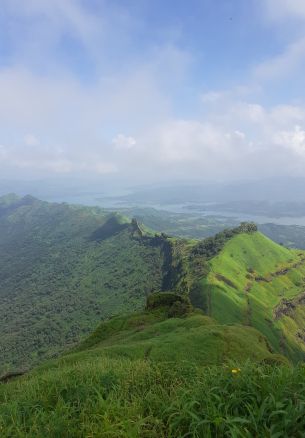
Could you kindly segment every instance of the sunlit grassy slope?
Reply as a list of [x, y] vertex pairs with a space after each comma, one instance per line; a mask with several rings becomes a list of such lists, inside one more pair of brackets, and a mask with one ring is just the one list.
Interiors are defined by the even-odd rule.
[[209, 274], [201, 281], [202, 293], [205, 297], [206, 309], [207, 314], [223, 324], [237, 323], [255, 327], [266, 336], [274, 349], [297, 360], [304, 357], [305, 345], [304, 341], [305, 327], [305, 299], [304, 295], [305, 287], [305, 252], [289, 250], [276, 244], [260, 233], [256, 232], [251, 234], [242, 233], [229, 240], [219, 254], [208, 262], [209, 268]]
[[[292, 368], [285, 364], [285, 359], [270, 353], [267, 342], [259, 332], [249, 327], [219, 325], [209, 317], [195, 312], [180, 318], [167, 318], [167, 309], [161, 308], [123, 317], [117, 317], [101, 324], [96, 331], [73, 352], [46, 364], [19, 379], [0, 385], [0, 432], [3, 437], [105, 437], [190, 437], [267, 436], [293, 436], [300, 437], [305, 423], [303, 412], [305, 401], [304, 397], [305, 377], [303, 368]], [[252, 364], [245, 359], [251, 359]]]
[[87, 355], [106, 355], [112, 357], [127, 357], [131, 359], [148, 359], [154, 361], [177, 362], [190, 360], [195, 363], [202, 364], [223, 364], [229, 360], [233, 360], [242, 362], [249, 358], [258, 361], [275, 357], [271, 352], [270, 346], [264, 337], [255, 329], [238, 325], [225, 326], [218, 324], [212, 319], [199, 313], [191, 314], [185, 318], [166, 318], [158, 313], [147, 312], [125, 317], [118, 317], [101, 324], [93, 334], [81, 344], [76, 353], [65, 356], [61, 359], [64, 363], [77, 360]]

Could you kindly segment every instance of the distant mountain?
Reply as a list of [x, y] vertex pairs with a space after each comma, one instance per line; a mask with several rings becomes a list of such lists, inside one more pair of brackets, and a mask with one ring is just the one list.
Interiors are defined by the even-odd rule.
[[[162, 231], [173, 236], [201, 239], [212, 236], [226, 228], [233, 228], [237, 226], [240, 221], [233, 217], [217, 216], [210, 216], [199, 215], [195, 212], [181, 213], [177, 213], [164, 210], [159, 210], [152, 208], [144, 208], [134, 207], [128, 208], [120, 209], [124, 214], [130, 217], [135, 217], [141, 222], [153, 229], [162, 232]], [[292, 248], [305, 249], [305, 226], [295, 225], [283, 225], [271, 223], [265, 223], [263, 224], [258, 224], [258, 229], [268, 237], [284, 246]]]
[[217, 203], [262, 201], [277, 202], [305, 202], [305, 178], [274, 178], [272, 179], [249, 180], [230, 182], [184, 182], [169, 184], [163, 184], [140, 187], [134, 187], [130, 194], [121, 197], [121, 200], [127, 202], [169, 205], [173, 204], [196, 203]]
[[116, 178], [74, 178], [59, 177], [51, 179], [29, 180], [16, 180], [0, 179], [0, 196], [13, 191], [22, 197], [28, 193], [45, 200], [61, 202], [76, 202], [87, 205], [96, 205], [98, 201], [105, 205], [107, 199], [112, 198], [113, 201], [123, 201], [127, 203], [173, 204], [190, 203], [222, 203], [258, 201], [279, 202], [305, 202], [305, 178], [286, 177], [216, 182], [211, 181], [197, 180], [161, 182], [153, 184], [132, 185], [132, 181], [123, 181]]

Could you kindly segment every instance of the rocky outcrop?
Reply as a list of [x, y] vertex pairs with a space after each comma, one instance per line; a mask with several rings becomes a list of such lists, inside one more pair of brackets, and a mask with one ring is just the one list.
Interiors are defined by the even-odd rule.
[[283, 316], [287, 316], [291, 314], [295, 309], [298, 305], [300, 305], [305, 304], [305, 292], [303, 292], [303, 293], [293, 299], [289, 300], [290, 299], [282, 299], [280, 303], [276, 306], [273, 312], [274, 318], [276, 320], [277, 320]]

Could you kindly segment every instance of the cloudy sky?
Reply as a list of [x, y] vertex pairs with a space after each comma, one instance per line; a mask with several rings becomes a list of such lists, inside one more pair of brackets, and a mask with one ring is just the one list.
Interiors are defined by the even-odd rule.
[[183, 179], [221, 180], [285, 175], [303, 176], [305, 166], [305, 0], [295, 0], [96, 0], [0, 0], [0, 173], [2, 178], [77, 176], [100, 176], [140, 182]]

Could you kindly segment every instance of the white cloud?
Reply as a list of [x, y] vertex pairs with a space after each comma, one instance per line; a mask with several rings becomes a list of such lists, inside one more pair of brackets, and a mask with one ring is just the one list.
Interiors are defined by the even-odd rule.
[[294, 152], [298, 155], [305, 159], [305, 130], [301, 128], [301, 127], [297, 125], [292, 130], [288, 131], [281, 131], [276, 134], [274, 139], [275, 143], [286, 148], [290, 151]]
[[269, 16], [274, 19], [286, 20], [290, 17], [298, 19], [305, 19], [305, 4], [304, 0], [263, 0], [263, 4], [267, 9]]
[[[0, 164], [0, 173], [9, 167], [12, 173], [21, 171], [41, 175], [49, 173], [70, 173], [122, 175], [131, 179], [136, 173], [144, 180], [161, 176], [174, 177], [232, 178], [267, 175], [271, 173], [301, 171], [305, 161], [304, 144], [305, 106], [288, 103], [267, 105], [263, 88], [266, 80], [272, 85], [273, 78], [293, 77], [294, 71], [302, 68], [305, 57], [305, 39], [301, 31], [298, 39], [288, 43], [279, 55], [266, 60], [255, 68], [252, 75], [245, 79], [245, 83], [228, 90], [211, 90], [194, 96], [193, 108], [191, 98], [195, 86], [188, 81], [188, 98], [177, 105], [177, 98], [185, 95], [184, 81], [192, 62], [192, 55], [167, 42], [156, 46], [140, 57], [136, 55], [125, 63], [122, 59], [114, 70], [107, 64], [109, 43], [124, 44], [133, 18], [116, 9], [117, 14], [108, 10], [102, 1], [100, 6], [103, 12], [97, 18], [81, 0], [1, 0], [11, 16], [16, 15], [7, 35], [14, 52], [8, 67], [0, 69]], [[72, 43], [76, 40], [95, 66], [93, 78], [79, 78], [65, 63], [65, 57], [56, 58], [56, 50], [66, 33]], [[265, 0], [265, 7], [278, 8], [276, 14], [288, 14], [293, 20], [302, 15], [304, 2]], [[193, 109], [200, 100], [199, 111]]]
[[151, 168], [157, 170], [158, 174], [179, 177], [201, 177], [207, 179], [223, 178], [227, 179], [255, 177], [265, 177], [294, 174], [303, 175], [305, 163], [305, 115], [303, 107], [290, 105], [281, 105], [268, 108], [258, 104], [231, 99], [224, 107], [222, 100], [218, 103], [217, 110], [201, 119], [174, 119], [168, 120], [146, 133], [138, 142], [137, 157], [145, 163], [145, 157]]
[[38, 146], [40, 143], [38, 139], [35, 135], [31, 134], [28, 134], [24, 137], [24, 141], [27, 146]]
[[[6, 12], [10, 25], [7, 29], [7, 38], [13, 46], [20, 61], [31, 63], [31, 59], [27, 59], [27, 55], [31, 54], [35, 56], [45, 54], [61, 43], [62, 36], [66, 35], [79, 41], [93, 57], [97, 55], [98, 43], [101, 43], [106, 36], [104, 31], [107, 24], [107, 19], [104, 21], [88, 11], [81, 0], [29, 0], [25, 1], [21, 0], [1, 0], [1, 8]], [[22, 34], [22, 39], [20, 36], [20, 31]]]
[[225, 97], [227, 93], [226, 92], [214, 91], [210, 91], [201, 95], [201, 101], [204, 103], [214, 103]]
[[277, 77], [283, 77], [288, 75], [294, 72], [298, 68], [302, 66], [305, 60], [305, 37], [303, 37], [289, 44], [282, 53], [265, 61], [256, 67], [254, 72], [255, 76], [259, 79], [271, 79]]
[[[4, 145], [0, 145], [0, 160], [3, 160], [4, 160], [7, 154], [6, 149]], [[1, 161], [0, 162], [1, 165]]]
[[127, 150], [131, 149], [136, 145], [136, 141], [134, 137], [130, 136], [126, 136], [122, 134], [118, 134], [117, 136], [113, 138], [112, 143], [113, 144], [115, 149], [120, 150]]
[[25, 171], [28, 170], [32, 173], [38, 172], [38, 174], [43, 175], [47, 172], [58, 174], [80, 173], [84, 172], [90, 174], [95, 173], [101, 175], [109, 174], [117, 172], [117, 167], [114, 163], [104, 160], [103, 162], [100, 157], [89, 153], [82, 157], [84, 159], [77, 158], [72, 154], [69, 155], [65, 149], [53, 147], [55, 148], [43, 147], [38, 151], [35, 144], [24, 147], [14, 146], [6, 147], [0, 144], [0, 164], [4, 169], [11, 168]]
[[95, 170], [98, 174], [103, 175], [108, 174], [112, 174], [118, 172], [118, 170], [117, 166], [113, 163], [102, 162], [98, 162], [92, 167], [88, 167], [86, 170], [90, 171]]
[[[110, 126], [136, 131], [146, 130], [150, 126], [161, 121], [169, 113], [168, 100], [161, 91], [155, 65], [150, 61], [150, 65], [138, 66], [137, 71], [113, 76], [108, 80], [104, 78], [88, 86], [77, 81], [73, 76], [65, 74], [53, 78], [34, 74], [26, 69], [18, 67], [13, 67], [0, 70], [0, 142], [10, 145], [10, 165], [30, 171], [32, 166], [33, 174], [43, 170], [72, 172], [77, 171], [104, 173], [116, 172], [123, 162], [119, 153], [136, 147], [135, 137], [119, 134], [112, 140], [108, 133]], [[88, 166], [80, 167], [82, 162], [89, 162]], [[47, 164], [36, 165], [36, 160]], [[97, 166], [90, 163], [101, 163]], [[171, 63], [170, 55], [167, 62]], [[156, 64], [160, 63], [157, 57]], [[115, 157], [116, 163], [112, 164]], [[175, 65], [177, 60], [175, 55]]]

